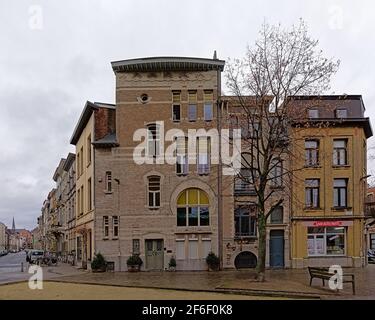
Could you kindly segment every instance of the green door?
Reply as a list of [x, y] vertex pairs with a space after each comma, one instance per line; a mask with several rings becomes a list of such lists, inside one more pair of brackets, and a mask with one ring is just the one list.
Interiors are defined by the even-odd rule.
[[146, 240], [145, 244], [146, 252], [145, 251], [146, 257], [146, 269], [149, 270], [163, 270], [164, 268], [164, 251], [163, 240], [161, 239], [154, 239], [152, 240]]

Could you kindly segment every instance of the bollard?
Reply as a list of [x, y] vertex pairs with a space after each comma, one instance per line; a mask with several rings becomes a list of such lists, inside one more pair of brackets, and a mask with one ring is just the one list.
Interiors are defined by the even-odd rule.
[[21, 272], [24, 272], [24, 265], [22, 261], [21, 264]]

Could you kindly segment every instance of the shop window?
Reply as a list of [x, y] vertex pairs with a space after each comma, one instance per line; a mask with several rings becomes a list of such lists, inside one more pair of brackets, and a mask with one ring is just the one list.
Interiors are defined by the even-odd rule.
[[343, 227], [324, 227], [320, 228], [312, 227], [308, 227], [308, 256], [334, 255], [345, 255], [345, 245], [346, 229]]

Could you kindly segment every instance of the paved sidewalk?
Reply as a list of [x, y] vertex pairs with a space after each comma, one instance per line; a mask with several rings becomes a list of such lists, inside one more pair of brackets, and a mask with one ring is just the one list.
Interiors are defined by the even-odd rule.
[[357, 295], [353, 296], [351, 290], [351, 284], [344, 284], [344, 289], [337, 293], [329, 289], [327, 284], [323, 289], [320, 279], [314, 279], [313, 286], [309, 287], [309, 277], [307, 269], [269, 270], [266, 273], [266, 282], [262, 283], [255, 282], [253, 279], [255, 274], [253, 270], [243, 271], [195, 272], [145, 272], [131, 273], [127, 272], [107, 273], [99, 273], [81, 272], [75, 275], [65, 276], [58, 277], [57, 281], [79, 283], [148, 288], [157, 288], [181, 290], [203, 291], [232, 292], [254, 295], [315, 298], [330, 299], [375, 299], [375, 265], [371, 265], [365, 268], [353, 269], [345, 269], [344, 272], [351, 272], [355, 274]]
[[[49, 280], [56, 279], [60, 277], [69, 276], [73, 276], [78, 275], [82, 276], [89, 272], [80, 270], [72, 266], [67, 264], [59, 263], [58, 266], [46, 266], [42, 267], [43, 272], [43, 276], [45, 280]], [[25, 262], [24, 267], [24, 272], [19, 271], [15, 272], [8, 272], [0, 274], [0, 285], [5, 284], [19, 282], [24, 281], [28, 281], [32, 274], [28, 273], [29, 268], [29, 264]]]
[[[365, 268], [349, 269], [344, 269], [344, 272], [355, 273], [357, 294], [353, 297], [350, 284], [344, 284], [344, 289], [336, 293], [329, 289], [327, 283], [323, 289], [320, 279], [314, 279], [313, 286], [309, 287], [309, 277], [307, 269], [267, 270], [265, 283], [260, 283], [253, 280], [255, 274], [254, 270], [207, 272], [140, 272], [136, 273], [122, 272], [93, 273], [81, 270], [66, 264], [61, 264], [56, 267], [43, 267], [44, 279], [62, 282], [107, 285], [122, 287], [154, 288], [195, 291], [209, 291], [248, 294], [246, 295], [304, 298], [339, 299], [375, 299], [375, 265], [370, 265]], [[31, 275], [27, 273], [27, 269], [22, 273], [11, 273], [7, 279], [7, 274], [2, 274], [0, 284], [27, 281]]]

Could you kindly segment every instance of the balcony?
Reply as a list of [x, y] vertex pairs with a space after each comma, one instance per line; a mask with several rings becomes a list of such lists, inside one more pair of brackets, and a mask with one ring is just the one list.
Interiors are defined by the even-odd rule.
[[368, 218], [375, 218], [375, 202], [367, 202], [365, 205], [365, 217]]

